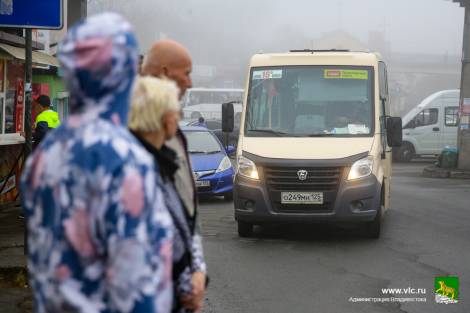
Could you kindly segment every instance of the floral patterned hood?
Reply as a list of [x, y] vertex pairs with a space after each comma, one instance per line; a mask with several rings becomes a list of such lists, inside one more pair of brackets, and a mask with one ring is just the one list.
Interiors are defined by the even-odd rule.
[[138, 58], [137, 43], [130, 24], [123, 20], [120, 16], [113, 14], [106, 14], [105, 17], [101, 16], [92, 17], [71, 29], [62, 43], [58, 57], [62, 66], [64, 78], [70, 93], [70, 109], [72, 113], [85, 113], [88, 120], [97, 117], [109, 119], [127, 126], [127, 117], [129, 109], [129, 100], [133, 79], [136, 74], [136, 67]]

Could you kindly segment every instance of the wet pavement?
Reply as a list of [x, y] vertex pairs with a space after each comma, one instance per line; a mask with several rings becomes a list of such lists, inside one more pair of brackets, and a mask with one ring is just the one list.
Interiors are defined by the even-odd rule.
[[[395, 164], [392, 185], [392, 208], [386, 213], [381, 239], [373, 240], [364, 238], [359, 228], [317, 225], [303, 226], [291, 225], [257, 228], [254, 238], [243, 239], [238, 237], [233, 216], [233, 204], [219, 199], [203, 200], [201, 207], [201, 215], [207, 257], [211, 278], [211, 285], [207, 296], [205, 312], [369, 312], [373, 313], [390, 312], [470, 312], [470, 273], [469, 269], [470, 251], [470, 180], [431, 179], [422, 177], [423, 168], [431, 163], [419, 161], [407, 164]], [[435, 276], [457, 275], [460, 280], [460, 304], [435, 304], [434, 283]], [[424, 288], [427, 294], [418, 296], [398, 295], [393, 297], [416, 297], [425, 298], [426, 302], [399, 302], [381, 303], [351, 302], [352, 298], [385, 298], [381, 288], [409, 288]]]

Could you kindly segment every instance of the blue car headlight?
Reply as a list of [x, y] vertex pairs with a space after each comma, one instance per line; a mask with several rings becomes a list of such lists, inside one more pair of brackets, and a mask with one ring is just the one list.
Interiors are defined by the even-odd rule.
[[227, 170], [231, 168], [232, 166], [230, 159], [226, 156], [221, 160], [221, 161], [216, 171], [216, 173], [222, 172]]

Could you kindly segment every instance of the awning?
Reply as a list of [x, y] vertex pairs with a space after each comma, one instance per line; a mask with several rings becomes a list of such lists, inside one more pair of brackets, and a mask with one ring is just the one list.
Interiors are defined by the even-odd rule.
[[[33, 64], [42, 65], [47, 65], [57, 67], [59, 67], [59, 64], [56, 58], [47, 54], [33, 50], [32, 55], [32, 60]], [[2, 43], [0, 43], [0, 49], [6, 52], [16, 59], [25, 60], [25, 49], [17, 47]]]

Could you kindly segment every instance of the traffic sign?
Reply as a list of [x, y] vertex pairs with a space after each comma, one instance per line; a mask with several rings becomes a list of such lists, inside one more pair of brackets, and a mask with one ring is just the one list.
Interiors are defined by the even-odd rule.
[[63, 0], [0, 0], [0, 27], [30, 28], [39, 29], [61, 29], [63, 26]]

